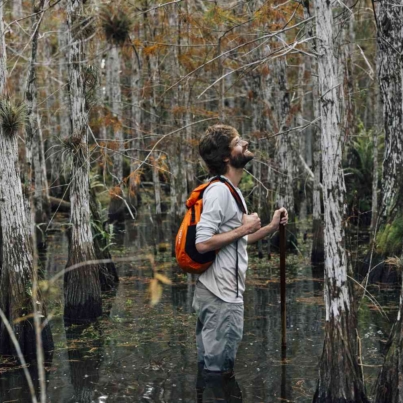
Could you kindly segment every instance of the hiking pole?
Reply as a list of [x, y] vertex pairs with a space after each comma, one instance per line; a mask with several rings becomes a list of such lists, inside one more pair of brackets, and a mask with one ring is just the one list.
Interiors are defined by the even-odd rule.
[[[286, 238], [285, 225], [280, 224], [279, 228], [280, 242], [280, 277], [281, 299], [281, 310], [282, 332], [282, 349], [286, 349], [286, 275], [285, 271], [286, 257]], [[285, 214], [286, 213], [282, 212], [280, 218], [280, 223], [282, 218], [284, 218]]]

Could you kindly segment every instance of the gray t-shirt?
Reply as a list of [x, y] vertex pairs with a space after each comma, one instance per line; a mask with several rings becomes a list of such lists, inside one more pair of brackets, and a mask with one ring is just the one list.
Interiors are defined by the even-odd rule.
[[[243, 303], [243, 293], [245, 289], [245, 277], [248, 264], [247, 245], [247, 236], [238, 239], [238, 298], [237, 294], [236, 271], [236, 242], [230, 244], [220, 250], [217, 255], [211, 267], [206, 271], [200, 275], [199, 280], [207, 289], [219, 298], [226, 302], [233, 303]], [[223, 183], [217, 182], [210, 185], [205, 191], [203, 197], [203, 209], [201, 217], [196, 229], [196, 244], [209, 240], [213, 235], [228, 232], [242, 225], [243, 214], [227, 186]], [[246, 211], [246, 204], [241, 192], [238, 188], [235, 188], [240, 196]]]

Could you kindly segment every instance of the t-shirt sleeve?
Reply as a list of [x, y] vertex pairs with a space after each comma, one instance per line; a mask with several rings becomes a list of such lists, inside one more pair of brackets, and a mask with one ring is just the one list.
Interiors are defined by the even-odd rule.
[[200, 220], [196, 228], [196, 244], [207, 241], [214, 235], [218, 233], [221, 225], [225, 220], [225, 210], [228, 205], [230, 193], [227, 188], [220, 184], [215, 185], [211, 185], [207, 188], [203, 197], [203, 209]]

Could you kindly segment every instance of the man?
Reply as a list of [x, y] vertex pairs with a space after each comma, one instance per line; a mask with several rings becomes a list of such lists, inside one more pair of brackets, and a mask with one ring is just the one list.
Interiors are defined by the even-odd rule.
[[[196, 232], [196, 248], [200, 254], [215, 250], [220, 250], [211, 267], [199, 277], [195, 291], [193, 306], [198, 316], [196, 332], [196, 340], [199, 369], [203, 366], [206, 373], [232, 374], [237, 350], [243, 334], [243, 317], [244, 313], [243, 294], [245, 287], [245, 277], [248, 263], [247, 244], [254, 243], [278, 229], [280, 224], [286, 225], [288, 218], [286, 208], [277, 209], [270, 224], [262, 228], [260, 219], [256, 213], [249, 215], [242, 213], [226, 185], [220, 181], [210, 185], [205, 191], [203, 197], [203, 211]], [[238, 187], [245, 165], [255, 157], [248, 149], [248, 144], [233, 127], [218, 124], [208, 128], [199, 145], [199, 151], [212, 176], [220, 175], [234, 186], [246, 208], [245, 201]], [[285, 217], [280, 221], [281, 212], [285, 212]], [[238, 276], [234, 275], [238, 265]]]

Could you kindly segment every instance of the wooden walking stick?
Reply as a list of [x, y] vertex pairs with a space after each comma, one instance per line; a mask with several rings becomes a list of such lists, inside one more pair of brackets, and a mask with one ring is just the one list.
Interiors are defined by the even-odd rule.
[[[285, 226], [281, 223], [279, 227], [280, 243], [280, 276], [281, 298], [281, 310], [282, 332], [282, 348], [285, 349], [286, 347], [286, 275], [285, 271], [286, 257], [286, 237]], [[285, 213], [283, 212], [280, 217], [280, 223], [285, 214]]]

